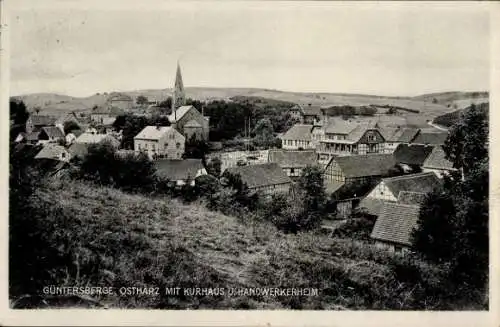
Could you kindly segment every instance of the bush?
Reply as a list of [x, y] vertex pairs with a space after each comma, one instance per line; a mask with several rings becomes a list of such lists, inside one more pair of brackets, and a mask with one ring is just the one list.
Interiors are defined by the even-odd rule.
[[351, 218], [347, 220], [344, 224], [334, 230], [333, 235], [334, 236], [342, 238], [348, 237], [354, 239], [369, 241], [371, 240], [370, 236], [374, 225], [374, 220], [363, 217], [361, 218]]

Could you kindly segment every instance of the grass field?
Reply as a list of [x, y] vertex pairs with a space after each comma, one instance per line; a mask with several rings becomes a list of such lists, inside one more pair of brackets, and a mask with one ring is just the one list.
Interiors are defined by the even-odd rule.
[[[74, 286], [91, 285], [95, 286], [180, 287], [222, 287], [226, 289], [233, 287], [305, 287], [318, 289], [318, 296], [273, 297], [269, 296], [124, 296], [112, 295], [94, 298], [101, 305], [123, 308], [162, 308], [277, 309], [281, 308], [298, 309], [473, 309], [480, 308], [481, 304], [463, 304], [459, 297], [439, 297], [444, 288], [438, 267], [430, 266], [417, 260], [406, 266], [401, 258], [376, 249], [371, 243], [345, 238], [335, 238], [310, 232], [296, 235], [284, 234], [265, 222], [255, 222], [249, 217], [233, 217], [207, 210], [202, 203], [185, 204], [171, 198], [150, 198], [140, 195], [131, 195], [112, 189], [70, 180], [54, 181], [37, 191], [34, 201], [48, 212], [35, 222], [61, 258], [52, 268], [53, 276], [67, 276], [53, 281], [60, 286]], [[11, 298], [14, 302], [19, 294], [11, 294]], [[63, 301], [53, 306], [66, 307]], [[411, 274], [401, 273], [409, 269]]]

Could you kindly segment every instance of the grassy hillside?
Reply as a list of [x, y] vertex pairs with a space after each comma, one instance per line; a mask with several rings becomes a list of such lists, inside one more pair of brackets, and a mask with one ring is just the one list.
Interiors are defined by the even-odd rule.
[[[450, 127], [458, 121], [462, 113], [469, 108], [470, 108], [470, 105], [463, 109], [460, 109], [441, 115], [437, 117], [433, 120], [433, 123], [443, 126], [448, 127]], [[489, 103], [479, 103], [478, 106], [481, 110], [488, 112], [489, 108]]]
[[[220, 99], [228, 100], [233, 97], [241, 96], [265, 98], [273, 100], [297, 103], [305, 105], [309, 104], [316, 105], [349, 105], [353, 106], [372, 105], [384, 106], [387, 105], [406, 108], [420, 111], [426, 115], [436, 116], [448, 110], [446, 106], [441, 104], [434, 104], [423, 99], [406, 97], [390, 97], [371, 95], [324, 93], [286, 92], [277, 90], [250, 88], [213, 88], [187, 87], [186, 92], [187, 96], [191, 98], [206, 101]], [[66, 112], [72, 110], [89, 110], [95, 105], [102, 105], [106, 100], [107, 96], [102, 94], [81, 98], [52, 94], [30, 94], [16, 97], [25, 101], [30, 109], [37, 106], [48, 113], [56, 113], [60, 111]], [[171, 94], [171, 89], [159, 89], [157, 90], [140, 90], [125, 92], [121, 92], [131, 96], [135, 99], [138, 95], [143, 95], [147, 97], [151, 100], [163, 100]]]
[[[85, 300], [95, 306], [139, 308], [210, 308], [273, 309], [277, 308], [306, 309], [475, 309], [481, 305], [463, 305], [459, 296], [447, 292], [445, 283], [440, 280], [439, 269], [417, 261], [408, 262], [376, 249], [370, 243], [310, 233], [294, 235], [283, 234], [268, 224], [248, 221], [209, 211], [200, 203], [187, 205], [168, 198], [150, 198], [140, 195], [127, 194], [117, 190], [69, 180], [54, 181], [37, 190], [31, 202], [35, 204], [35, 215], [21, 218], [32, 221], [23, 222], [23, 233], [35, 232], [42, 235], [43, 242], [38, 244], [37, 251], [42, 251], [44, 259], [37, 262], [39, 269], [11, 272], [10, 288], [12, 303], [20, 303], [18, 295], [27, 293], [23, 284], [15, 284], [20, 275], [37, 273], [36, 281], [63, 286], [113, 286], [117, 289], [123, 286], [152, 287], [222, 287], [227, 290], [232, 287], [311, 287], [319, 289], [319, 296], [202, 296], [127, 296], [111, 295]], [[45, 302], [52, 307], [73, 306], [69, 299], [46, 298]]]

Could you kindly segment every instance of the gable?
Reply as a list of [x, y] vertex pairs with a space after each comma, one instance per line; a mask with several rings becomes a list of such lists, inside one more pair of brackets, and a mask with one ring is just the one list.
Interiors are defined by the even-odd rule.
[[381, 143], [385, 142], [385, 139], [384, 138], [378, 130], [371, 129], [366, 131], [365, 132], [361, 137], [359, 141], [359, 143]]

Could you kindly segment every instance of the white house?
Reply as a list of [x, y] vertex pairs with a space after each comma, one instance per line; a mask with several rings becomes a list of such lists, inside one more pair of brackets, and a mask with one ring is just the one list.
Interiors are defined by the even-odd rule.
[[181, 159], [185, 149], [185, 144], [186, 138], [174, 128], [170, 126], [146, 126], [143, 130], [134, 137], [134, 150], [137, 152], [146, 152], [151, 159]]
[[315, 144], [313, 143], [312, 134], [313, 125], [303, 124], [294, 124], [285, 134], [281, 136], [282, 144], [282, 148], [288, 150], [315, 149]]
[[378, 185], [369, 193], [367, 194], [367, 198], [373, 198], [383, 200], [396, 202], [398, 199], [400, 191], [426, 193], [430, 192], [441, 183], [435, 174], [431, 172], [426, 173], [410, 174], [382, 179]]

